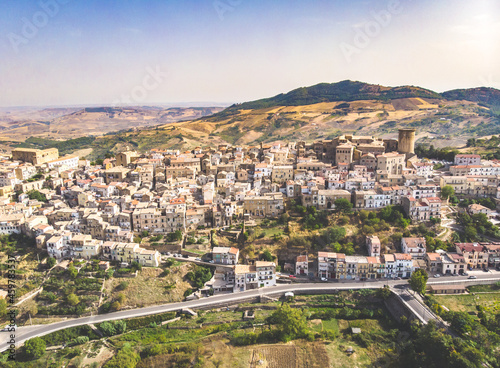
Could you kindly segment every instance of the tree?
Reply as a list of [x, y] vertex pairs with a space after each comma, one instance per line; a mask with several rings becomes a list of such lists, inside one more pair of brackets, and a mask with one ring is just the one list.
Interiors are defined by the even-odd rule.
[[287, 213], [283, 213], [280, 217], [279, 219], [279, 223], [285, 225], [283, 224], [287, 224], [289, 220], [289, 215]]
[[137, 270], [137, 271], [141, 271], [142, 270], [142, 266], [139, 262], [135, 261], [132, 261], [131, 264], [130, 269], [131, 267], [132, 271]]
[[5, 299], [0, 299], [0, 318], [4, 317], [7, 313], [7, 303]]
[[342, 227], [335, 226], [330, 228], [329, 228], [323, 232], [323, 236], [326, 243], [329, 244], [337, 242], [345, 238], [346, 234], [346, 230]]
[[33, 200], [37, 200], [41, 202], [47, 202], [47, 199], [45, 195], [37, 190], [32, 190], [27, 193], [29, 199]]
[[47, 266], [49, 269], [55, 266], [57, 262], [55, 258], [49, 257], [47, 260]]
[[174, 242], [182, 240], [183, 235], [181, 230], [176, 230], [175, 232], [167, 234], [167, 242]]
[[336, 209], [340, 212], [343, 213], [349, 213], [352, 209], [353, 205], [352, 204], [348, 199], [344, 198], [340, 198], [336, 200], [335, 200], [334, 204]]
[[45, 341], [41, 338], [39, 337], [35, 337], [25, 342], [24, 347], [25, 354], [30, 358], [33, 359], [37, 359], [41, 358], [44, 354], [46, 349], [46, 345]]
[[126, 298], [125, 294], [123, 293], [119, 293], [117, 296], [117, 301], [121, 304], [123, 304], [125, 302]]
[[115, 356], [104, 365], [104, 368], [134, 368], [140, 360], [140, 356], [129, 346], [131, 345], [127, 343]]
[[115, 326], [110, 322], [106, 322], [108, 321], [104, 322], [99, 325], [99, 329], [102, 331], [105, 336], [113, 336], [115, 333]]
[[270, 262], [274, 260], [274, 258], [270, 251], [267, 248], [262, 254], [262, 259], [265, 261]]
[[114, 322], [115, 334], [121, 334], [125, 333], [126, 329], [126, 321], [122, 320], [119, 320]]
[[447, 185], [441, 189], [441, 196], [443, 199], [447, 199], [451, 197], [455, 194], [453, 186]]
[[457, 332], [461, 334], [465, 334], [471, 331], [473, 327], [474, 323], [474, 319], [466, 312], [448, 312], [447, 318], [451, 323], [451, 327]]
[[71, 306], [75, 306], [80, 302], [78, 296], [73, 293], [72, 293], [67, 296], [67, 301]]
[[377, 291], [377, 295], [381, 298], [385, 300], [389, 298], [391, 294], [391, 291], [389, 287], [388, 286], [384, 286], [384, 287], [378, 289]]
[[464, 231], [464, 235], [467, 240], [472, 241], [476, 240], [477, 236], [477, 231], [475, 227], [471, 225], [467, 226], [466, 226]]
[[74, 280], [76, 277], [78, 273], [78, 271], [73, 265], [72, 263], [68, 268], [68, 273], [70, 277], [70, 278]]
[[423, 294], [425, 293], [426, 286], [428, 278], [428, 275], [426, 271], [422, 269], [417, 269], [412, 275], [409, 281], [410, 287], [416, 292]]
[[302, 310], [298, 309], [292, 309], [288, 304], [284, 304], [284, 305], [278, 308], [270, 317], [269, 322], [277, 324], [280, 331], [279, 335], [283, 341], [288, 341], [292, 339], [304, 337], [307, 333], [307, 325], [305, 316]]

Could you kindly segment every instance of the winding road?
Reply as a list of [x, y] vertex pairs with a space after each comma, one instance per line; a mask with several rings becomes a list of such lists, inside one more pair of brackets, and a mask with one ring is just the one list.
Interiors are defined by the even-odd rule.
[[[242, 292], [212, 296], [196, 300], [153, 306], [73, 319], [42, 325], [26, 326], [17, 328], [14, 339], [16, 346], [20, 346], [27, 340], [32, 338], [46, 335], [56, 331], [72, 327], [109, 321], [133, 318], [181, 310], [187, 308], [193, 309], [228, 305], [242, 302], [246, 300], [261, 296], [280, 296], [287, 292], [308, 293], [314, 294], [334, 290], [374, 289], [388, 285], [392, 287], [408, 285], [407, 280], [383, 280], [379, 281], [355, 282], [357, 281], [345, 282], [301, 283], [295, 284], [281, 285]], [[488, 274], [484, 273], [474, 280], [470, 280], [465, 277], [444, 277], [437, 279], [429, 279], [428, 284], [476, 283], [481, 282], [492, 283], [500, 280], [500, 273]], [[10, 347], [11, 332], [0, 332], [0, 352], [6, 351]], [[426, 318], [424, 309], [418, 308], [424, 314], [423, 318]]]

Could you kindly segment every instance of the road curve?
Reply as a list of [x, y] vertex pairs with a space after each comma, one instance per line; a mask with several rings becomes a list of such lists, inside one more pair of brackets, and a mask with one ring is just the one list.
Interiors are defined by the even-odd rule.
[[[34, 337], [43, 336], [62, 329], [95, 323], [140, 317], [168, 312], [177, 311], [185, 308], [189, 308], [193, 309], [227, 304], [234, 304], [255, 297], [263, 295], [270, 296], [277, 295], [281, 295], [288, 291], [294, 292], [296, 291], [313, 293], [328, 290], [348, 290], [378, 288], [388, 285], [392, 286], [408, 284], [407, 280], [380, 280], [382, 281], [325, 283], [307, 283], [282, 285], [236, 293], [213, 296], [196, 300], [159, 305], [104, 314], [67, 320], [50, 324], [20, 327], [15, 331], [15, 342], [16, 346], [21, 346], [25, 341]], [[475, 280], [468, 280], [464, 278], [447, 277], [448, 280], [438, 279], [439, 281], [430, 279], [428, 284], [438, 284], [457, 282], [500, 281], [499, 275], [485, 275]], [[8, 349], [11, 332], [0, 332], [0, 353]]]

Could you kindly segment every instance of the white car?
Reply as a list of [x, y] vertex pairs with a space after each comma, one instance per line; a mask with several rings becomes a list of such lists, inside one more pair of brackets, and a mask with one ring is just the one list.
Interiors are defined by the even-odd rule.
[[321, 280], [321, 281], [325, 282], [328, 281], [327, 278], [322, 277]]
[[440, 274], [436, 274], [435, 273], [434, 278], [438, 278], [442, 276]]
[[13, 324], [15, 325], [10, 325], [4, 326], [6, 327], [1, 330], [0, 331], [1, 332], [11, 332], [16, 331], [17, 327], [17, 324]]

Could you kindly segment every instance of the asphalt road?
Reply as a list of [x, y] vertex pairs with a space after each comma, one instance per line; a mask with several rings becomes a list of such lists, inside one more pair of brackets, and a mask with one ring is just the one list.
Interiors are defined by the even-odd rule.
[[[56, 331], [72, 327], [107, 321], [126, 319], [174, 311], [178, 311], [185, 308], [190, 308], [194, 309], [202, 307], [230, 304], [261, 295], [269, 295], [267, 296], [280, 295], [289, 291], [306, 291], [312, 293], [335, 289], [341, 290], [360, 289], [379, 288], [385, 285], [395, 286], [402, 285], [408, 285], [407, 280], [398, 280], [396, 281], [386, 280], [381, 281], [353, 282], [337, 282], [307, 283], [282, 285], [236, 293], [218, 295], [196, 300], [128, 310], [105, 314], [67, 320], [50, 324], [42, 325], [19, 327], [15, 333], [15, 343], [18, 345], [31, 338], [46, 335]], [[428, 285], [455, 282], [476, 282], [481, 280], [490, 281], [500, 280], [499, 274], [493, 274], [485, 273], [481, 276], [478, 276], [477, 280], [469, 280], [465, 277], [454, 277], [448, 276], [436, 279], [429, 279]], [[8, 349], [11, 332], [0, 332], [0, 353]]]
[[415, 296], [412, 295], [413, 292], [406, 288], [404, 289], [396, 289], [398, 288], [392, 290], [399, 295], [401, 299], [405, 301], [415, 313], [419, 315], [421, 319], [425, 321], [425, 322], [429, 322], [429, 320], [438, 320], [431, 312], [428, 307], [422, 304], [417, 300]]

